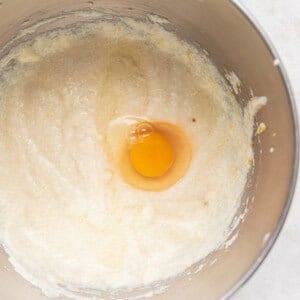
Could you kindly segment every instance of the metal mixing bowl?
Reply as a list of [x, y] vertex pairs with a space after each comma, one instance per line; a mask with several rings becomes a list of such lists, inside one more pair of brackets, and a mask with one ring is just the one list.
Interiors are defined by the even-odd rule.
[[[239, 234], [237, 239], [229, 249], [217, 251], [208, 258], [209, 263], [198, 273], [178, 278], [166, 292], [150, 299], [171, 300], [216, 299], [231, 296], [257, 269], [272, 247], [281, 229], [290, 206], [295, 186], [298, 163], [298, 132], [295, 105], [289, 83], [281, 64], [277, 64], [278, 56], [259, 28], [236, 3], [226, 0], [96, 0], [92, 1], [70, 0], [2, 0], [0, 7], [0, 48], [2, 57], [18, 40], [9, 44], [19, 31], [43, 19], [80, 9], [98, 9], [112, 15], [132, 16], [143, 20], [149, 12], [166, 18], [171, 22], [166, 27], [191, 43], [207, 50], [211, 59], [222, 73], [224, 69], [235, 71], [243, 84], [243, 91], [238, 97], [238, 101], [249, 98], [252, 90], [255, 96], [266, 95], [269, 100], [268, 105], [262, 109], [257, 117], [257, 122], [264, 121], [269, 129], [260, 136], [260, 142], [256, 136], [254, 141], [255, 153], [255, 168], [245, 192], [245, 198], [252, 200], [248, 204], [249, 211], [245, 220], [239, 227]], [[22, 279], [11, 267], [4, 252], [0, 256], [0, 299], [29, 300], [47, 299], [40, 292]], [[70, 16], [55, 23], [47, 22], [36, 28], [36, 32], [28, 33], [27, 39], [32, 34], [81, 21]], [[276, 150], [272, 153], [268, 150], [272, 147]]]

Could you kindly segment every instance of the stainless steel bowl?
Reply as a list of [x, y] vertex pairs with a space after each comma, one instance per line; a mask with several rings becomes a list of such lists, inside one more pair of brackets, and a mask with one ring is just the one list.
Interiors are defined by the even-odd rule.
[[[222, 73], [224, 69], [234, 71], [243, 82], [243, 90], [238, 100], [249, 98], [252, 90], [255, 95], [266, 95], [269, 100], [268, 105], [262, 109], [257, 118], [257, 122], [264, 121], [269, 129], [260, 137], [260, 141], [255, 137], [254, 144], [256, 153], [255, 162], [255, 169], [245, 193], [246, 197], [251, 200], [248, 205], [249, 210], [245, 221], [240, 225], [238, 238], [228, 250], [221, 250], [213, 253], [207, 261], [216, 263], [208, 263], [199, 273], [178, 278], [165, 293], [150, 298], [155, 300], [211, 299], [228, 298], [252, 276], [272, 247], [282, 227], [292, 200], [295, 186], [298, 164], [298, 134], [296, 110], [290, 86], [281, 62], [278, 66], [278, 56], [261, 30], [246, 14], [237, 3], [226, 0], [97, 0], [90, 1], [73, 0], [2, 0], [0, 10], [0, 55], [3, 56], [9, 48], [22, 40], [10, 43], [17, 34], [21, 30], [43, 19], [58, 15], [69, 15], [56, 22], [47, 22], [36, 28], [36, 32], [28, 33], [27, 38], [34, 34], [84, 20], [75, 18], [67, 12], [84, 9], [89, 10], [96, 9], [111, 15], [128, 16], [144, 20], [149, 12], [167, 18], [170, 22], [166, 27], [191, 43], [208, 51], [210, 57]], [[11, 267], [4, 252], [0, 253], [0, 299], [36, 300], [47, 299], [40, 292], [22, 279]], [[269, 152], [270, 146], [275, 149], [274, 154]]]

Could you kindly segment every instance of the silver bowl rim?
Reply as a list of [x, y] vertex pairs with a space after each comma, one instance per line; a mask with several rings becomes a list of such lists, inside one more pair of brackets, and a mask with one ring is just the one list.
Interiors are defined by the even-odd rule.
[[224, 295], [221, 299], [229, 299], [242, 287], [248, 282], [265, 260], [273, 247], [281, 232], [291, 206], [297, 183], [299, 160], [299, 129], [298, 116], [295, 97], [293, 92], [292, 87], [285, 68], [277, 51], [270, 40], [270, 39], [262, 27], [252, 14], [237, 0], [230, 0], [231, 3], [248, 21], [262, 40], [270, 52], [274, 59], [279, 60], [278, 68], [287, 92], [292, 113], [292, 114], [294, 145], [294, 153], [292, 174], [289, 185], [289, 192], [283, 209], [279, 221], [265, 245], [260, 254], [252, 265], [242, 276]]

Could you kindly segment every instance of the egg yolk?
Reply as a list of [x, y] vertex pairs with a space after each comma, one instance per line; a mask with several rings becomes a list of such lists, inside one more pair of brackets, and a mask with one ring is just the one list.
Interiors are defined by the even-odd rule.
[[164, 175], [170, 169], [174, 162], [175, 158], [175, 153], [172, 145], [165, 135], [155, 130], [150, 123], [145, 123], [140, 124], [133, 132], [131, 136], [131, 145], [129, 149], [130, 153], [130, 157], [131, 163], [135, 170], [141, 175], [145, 177], [152, 178], [160, 177]]

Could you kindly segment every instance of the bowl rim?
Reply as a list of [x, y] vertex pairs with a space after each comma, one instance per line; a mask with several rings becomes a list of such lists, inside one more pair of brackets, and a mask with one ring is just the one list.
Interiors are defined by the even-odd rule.
[[281, 232], [287, 218], [292, 202], [294, 196], [297, 183], [299, 160], [299, 128], [297, 108], [292, 86], [288, 77], [287, 72], [278, 53], [267, 34], [257, 20], [239, 0], [229, 0], [230, 4], [234, 6], [244, 17], [251, 25], [272, 55], [274, 60], [279, 61], [278, 68], [288, 96], [289, 104], [292, 113], [293, 133], [294, 143], [293, 147], [294, 153], [292, 175], [289, 184], [289, 190], [284, 207], [280, 216], [280, 218], [275, 228], [255, 261], [251, 266], [229, 290], [223, 295], [222, 299], [229, 299], [241, 288], [248, 282], [265, 260], [273, 247]]

